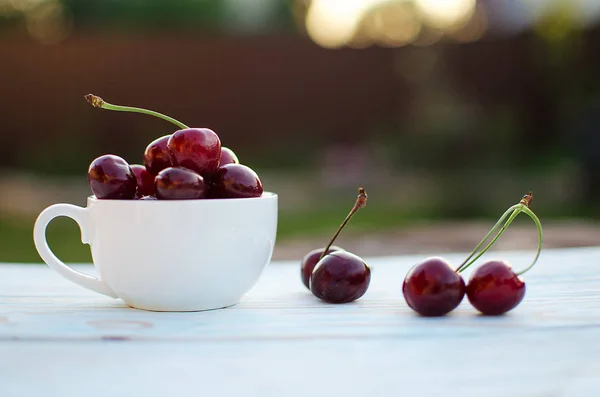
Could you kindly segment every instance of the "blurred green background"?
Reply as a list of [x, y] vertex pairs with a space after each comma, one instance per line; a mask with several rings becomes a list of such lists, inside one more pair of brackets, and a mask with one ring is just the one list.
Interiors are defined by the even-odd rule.
[[[600, 17], [600, 3], [591, 1], [543, 0], [512, 1], [440, 0], [126, 0], [0, 0], [0, 261], [41, 262], [32, 244], [32, 225], [39, 211], [58, 201], [82, 205], [89, 194], [86, 171], [91, 160], [105, 153], [121, 155], [132, 164], [141, 162], [144, 149], [152, 139], [175, 131], [171, 125], [148, 116], [91, 109], [82, 96], [91, 92], [112, 103], [149, 108], [165, 113], [193, 126], [211, 127], [244, 163], [257, 171], [266, 189], [280, 194], [280, 218], [276, 258], [298, 258], [309, 247], [325, 243], [353, 204], [358, 185], [369, 192], [369, 206], [355, 217], [345, 237], [367, 255], [444, 250], [469, 250], [499, 215], [530, 189], [536, 198], [533, 209], [549, 228], [549, 246], [597, 245], [600, 241], [597, 221], [600, 216]], [[79, 231], [73, 221], [58, 219], [48, 227], [50, 246], [66, 261], [90, 261], [89, 249], [78, 242]]]

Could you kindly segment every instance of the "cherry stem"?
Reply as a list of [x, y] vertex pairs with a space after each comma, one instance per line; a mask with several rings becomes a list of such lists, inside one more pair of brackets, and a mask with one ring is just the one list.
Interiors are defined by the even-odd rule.
[[[533, 267], [537, 261], [541, 252], [543, 240], [543, 233], [541, 223], [537, 217], [529, 207], [533, 200], [533, 196], [531, 192], [521, 198], [519, 203], [511, 207], [502, 215], [498, 221], [490, 231], [465, 260], [457, 269], [456, 272], [459, 273], [463, 271], [475, 262], [490, 249], [507, 229], [517, 216], [522, 212], [526, 213], [534, 222], [538, 230], [538, 245], [536, 255], [532, 263], [527, 267], [516, 275], [522, 275]], [[499, 226], [502, 221], [507, 217], [510, 212], [510, 215], [502, 227], [495, 236], [480, 253], [473, 258], [475, 254]]]
[[489, 250], [506, 230], [514, 220], [516, 217], [522, 210], [521, 208], [522, 204], [518, 204], [510, 208], [514, 210], [508, 219], [496, 235], [484, 249], [472, 259], [468, 263], [464, 263], [456, 272], [462, 272], [470, 266], [475, 262]]
[[157, 117], [167, 121], [177, 126], [182, 129], [190, 128], [188, 126], [175, 119], [160, 113], [153, 111], [141, 108], [125, 106], [115, 105], [108, 103], [98, 96], [92, 94], [88, 94], [83, 97], [94, 107], [100, 108], [108, 110], [127, 112], [133, 112], [145, 114]]
[[319, 261], [324, 257], [340, 233], [352, 217], [360, 208], [365, 208], [368, 196], [364, 188], [358, 188], [358, 193], [357, 199], [352, 209], [349, 213], [332, 238], [324, 250], [319, 259]]
[[478, 244], [471, 253], [456, 270], [457, 273], [459, 273], [467, 263], [476, 253], [483, 245], [489, 238], [498, 228], [502, 223], [510, 214], [514, 210], [514, 206], [506, 211], [499, 219], [496, 223], [490, 230], [487, 234]]
[[522, 211], [526, 214], [533, 220], [536, 225], [538, 232], [538, 245], [536, 255], [534, 259], [530, 265], [521, 271], [517, 273], [516, 272], [517, 276], [521, 276], [528, 271], [534, 266], [538, 259], [540, 255], [542, 247], [543, 241], [543, 232], [541, 223], [536, 215], [528, 207], [524, 207]]

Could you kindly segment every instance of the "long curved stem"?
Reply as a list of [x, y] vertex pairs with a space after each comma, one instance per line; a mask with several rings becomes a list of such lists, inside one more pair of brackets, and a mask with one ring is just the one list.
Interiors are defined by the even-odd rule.
[[483, 250], [469, 262], [463, 266], [460, 270], [461, 271], [465, 270], [475, 262], [489, 250], [506, 230], [518, 215], [526, 206], [522, 204], [518, 204], [511, 215], [506, 222], [502, 227], [497, 234]]
[[141, 108], [125, 106], [115, 105], [108, 103], [98, 96], [91, 94], [89, 94], [84, 97], [92, 106], [109, 110], [125, 112], [132, 112], [145, 114], [160, 118], [169, 122], [177, 126], [182, 129], [186, 129], [190, 127], [173, 118], [160, 113], [154, 111]]
[[326, 255], [329, 249], [348, 222], [357, 211], [361, 208], [365, 208], [368, 196], [364, 188], [358, 188], [358, 194], [357, 199], [352, 209], [346, 217], [343, 222], [337, 230], [336, 232], [325, 248], [319, 259], [319, 261]]
[[543, 241], [543, 232], [542, 228], [541, 223], [536, 215], [528, 207], [524, 207], [522, 211], [526, 214], [533, 220], [536, 225], [538, 232], [538, 245], [536, 255], [534, 259], [530, 265], [523, 270], [515, 274], [519, 276], [527, 272], [534, 266], [538, 259], [540, 255], [542, 247]]
[[496, 223], [490, 230], [487, 234], [478, 244], [471, 253], [462, 263], [456, 270], [458, 274], [467, 263], [477, 252], [494, 232], [495, 232], [502, 223], [509, 215], [513, 211], [517, 205], [511, 207], [500, 217]]
[[[535, 264], [539, 258], [543, 243], [543, 231], [541, 223], [539, 219], [529, 207], [533, 200], [533, 196], [531, 192], [524, 196], [518, 204], [511, 207], [506, 211], [486, 236], [477, 246], [465, 261], [457, 268], [456, 272], [459, 273], [461, 272], [470, 266], [489, 250], [507, 229], [517, 216], [522, 212], [526, 213], [534, 222], [537, 228], [538, 234], [538, 244], [536, 254], [531, 264], [521, 271], [515, 274], [519, 276], [530, 270]], [[481, 246], [497, 228], [500, 223], [504, 220], [510, 211], [513, 212], [493, 239], [475, 256], [474, 255]]]

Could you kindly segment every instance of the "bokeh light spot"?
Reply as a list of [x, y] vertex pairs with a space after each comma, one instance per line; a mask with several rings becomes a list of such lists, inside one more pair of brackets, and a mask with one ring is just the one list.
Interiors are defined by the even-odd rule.
[[447, 28], [460, 25], [466, 23], [474, 13], [476, 5], [476, 0], [416, 0], [416, 4], [425, 22], [432, 27], [443, 28]]
[[329, 48], [336, 48], [341, 47], [350, 42], [356, 33], [357, 27], [364, 14], [371, 8], [381, 3], [381, 0], [313, 0], [308, 10], [305, 22], [307, 32], [313, 41], [319, 45]]
[[415, 15], [414, 7], [408, 2], [387, 2], [371, 10], [365, 17], [362, 26], [367, 30], [374, 41], [383, 46], [399, 47], [410, 43], [417, 37], [421, 29], [421, 23]]
[[26, 11], [25, 15], [27, 28], [31, 36], [38, 40], [43, 44], [57, 44], [63, 41], [70, 33], [72, 26], [72, 22], [70, 17], [66, 12], [61, 3], [55, 0], [47, 0]]

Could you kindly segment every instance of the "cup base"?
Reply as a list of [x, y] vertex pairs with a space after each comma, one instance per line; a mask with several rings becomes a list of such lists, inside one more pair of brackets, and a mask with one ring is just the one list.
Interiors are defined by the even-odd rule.
[[125, 302], [126, 305], [130, 308], [147, 311], [156, 312], [195, 312], [210, 311], [214, 310], [225, 309], [237, 305], [240, 301], [236, 301], [237, 302], [229, 303], [224, 305], [208, 306], [188, 307], [182, 308], [158, 307], [154, 306], [136, 305], [131, 303]]

